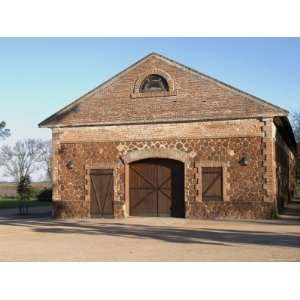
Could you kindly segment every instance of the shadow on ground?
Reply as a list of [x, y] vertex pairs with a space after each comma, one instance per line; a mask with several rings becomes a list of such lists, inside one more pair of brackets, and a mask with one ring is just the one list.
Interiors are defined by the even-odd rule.
[[0, 225], [9, 225], [14, 226], [29, 227], [32, 231], [42, 233], [65, 234], [72, 234], [112, 236], [124, 238], [153, 239], [172, 243], [209, 244], [229, 246], [232, 244], [246, 244], [253, 245], [276, 246], [300, 248], [300, 234], [294, 233], [281, 233], [261, 231], [236, 230], [213, 228], [193, 228], [173, 226], [156, 226], [141, 224], [135, 224], [108, 222], [102, 222], [98, 220], [94, 223], [79, 221], [76, 222], [52, 220], [47, 218], [41, 219], [30, 218], [26, 219], [6, 218], [2, 217], [0, 220]]
[[29, 207], [27, 212], [28, 214], [27, 216], [23, 216], [23, 217], [20, 216], [20, 212], [18, 208], [2, 209], [0, 209], [0, 220], [5, 218], [10, 219], [31, 218], [29, 219], [42, 218], [51, 218], [52, 216], [52, 205], [48, 205], [50, 206], [30, 207]]

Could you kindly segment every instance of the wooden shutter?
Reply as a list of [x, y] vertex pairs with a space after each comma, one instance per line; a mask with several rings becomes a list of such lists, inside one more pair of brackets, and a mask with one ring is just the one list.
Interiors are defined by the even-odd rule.
[[203, 201], [223, 201], [223, 182], [222, 167], [202, 167], [202, 197]]

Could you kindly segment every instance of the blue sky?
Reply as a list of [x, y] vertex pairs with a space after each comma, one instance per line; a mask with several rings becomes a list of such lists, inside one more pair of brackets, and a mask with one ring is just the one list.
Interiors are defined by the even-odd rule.
[[12, 144], [15, 140], [33, 137], [46, 139], [50, 138], [50, 130], [37, 128], [37, 124], [48, 116], [144, 56], [151, 52], [158, 52], [175, 60], [273, 103], [289, 110], [300, 110], [300, 38], [0, 38], [0, 94], [1, 108], [0, 121], [5, 120], [12, 131], [12, 136], [6, 141]]

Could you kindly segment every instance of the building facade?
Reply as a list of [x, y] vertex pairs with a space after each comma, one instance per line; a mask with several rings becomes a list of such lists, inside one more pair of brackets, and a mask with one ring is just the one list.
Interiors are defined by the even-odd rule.
[[295, 188], [295, 139], [285, 110], [160, 55], [154, 53], [147, 56], [42, 122], [39, 126], [51, 128], [53, 133], [53, 196], [55, 217], [86, 217], [109, 216], [120, 218], [131, 216], [168, 216], [205, 219], [224, 218], [271, 218], [283, 202], [291, 196]]

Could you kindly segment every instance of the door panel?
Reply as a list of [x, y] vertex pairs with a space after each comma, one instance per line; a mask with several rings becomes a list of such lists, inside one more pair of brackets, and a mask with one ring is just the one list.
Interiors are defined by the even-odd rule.
[[173, 217], [184, 218], [185, 216], [185, 204], [184, 197], [185, 199], [184, 190], [184, 168], [182, 165], [182, 168], [176, 168], [173, 170], [173, 174], [171, 186], [171, 191], [175, 191], [172, 196], [173, 201], [172, 202], [172, 215]]
[[149, 163], [146, 167], [145, 164], [135, 164], [130, 167], [130, 182], [132, 183], [130, 189], [130, 210], [133, 214], [131, 215], [144, 215], [153, 216], [157, 209], [157, 205], [155, 196], [153, 192], [154, 187], [156, 182], [156, 170], [153, 164]]
[[90, 174], [91, 184], [91, 201], [90, 212], [92, 217], [96, 217], [111, 216], [113, 215], [113, 170], [91, 170]]
[[152, 190], [149, 189], [145, 190], [140, 189], [140, 190], [131, 191], [131, 192], [130, 196], [132, 200], [130, 204], [130, 209], [131, 215], [155, 216], [157, 209], [156, 197]]
[[184, 217], [184, 167], [182, 163], [173, 160], [153, 159], [148, 159], [130, 164], [130, 215], [157, 216], [173, 216]]
[[169, 195], [164, 192], [166, 191], [160, 191], [162, 190], [158, 191], [158, 209], [157, 216], [162, 217], [171, 216], [171, 203], [170, 192]]

